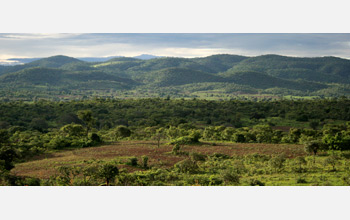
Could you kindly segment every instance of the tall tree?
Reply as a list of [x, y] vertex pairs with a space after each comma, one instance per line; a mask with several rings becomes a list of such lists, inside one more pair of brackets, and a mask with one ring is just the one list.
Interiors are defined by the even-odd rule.
[[83, 121], [84, 125], [86, 128], [86, 138], [88, 138], [89, 131], [90, 131], [96, 122], [96, 120], [92, 115], [92, 111], [90, 110], [82, 110], [77, 113], [79, 119]]

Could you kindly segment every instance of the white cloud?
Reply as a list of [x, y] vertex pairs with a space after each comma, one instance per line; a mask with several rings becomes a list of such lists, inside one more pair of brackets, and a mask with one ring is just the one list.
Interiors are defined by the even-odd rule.
[[193, 57], [199, 57], [222, 53], [252, 56], [266, 54], [275, 54], [295, 56], [337, 56], [345, 58], [350, 58], [350, 34], [76, 34], [44, 33], [40, 34], [32, 33], [24, 34], [0, 34], [0, 59], [24, 57], [45, 57], [59, 54], [76, 57], [97, 56], [134, 56], [142, 54], [150, 54], [162, 56]]
[[77, 34], [71, 33], [73, 34], [55, 33], [31, 33], [29, 34], [0, 34], [0, 38], [18, 39], [21, 40], [40, 39], [52, 39], [67, 38], [75, 36], [79, 36], [81, 34]]

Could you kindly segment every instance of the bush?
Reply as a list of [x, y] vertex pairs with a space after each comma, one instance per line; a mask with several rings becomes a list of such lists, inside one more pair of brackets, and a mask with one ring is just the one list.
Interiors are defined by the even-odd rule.
[[332, 166], [332, 171], [336, 171], [336, 165], [338, 164], [339, 158], [337, 155], [331, 155], [324, 160], [324, 164], [325, 166], [330, 165]]
[[249, 182], [249, 185], [252, 186], [265, 186], [265, 184], [259, 180], [255, 179], [251, 179]]
[[205, 161], [207, 157], [206, 155], [194, 152], [190, 153], [190, 158], [194, 161]]
[[235, 160], [233, 164], [232, 170], [233, 170], [238, 174], [242, 174], [246, 172], [247, 172], [247, 170], [242, 160]]
[[302, 165], [306, 165], [307, 163], [307, 162], [304, 157], [298, 156], [300, 157], [295, 158], [293, 161], [293, 162], [295, 166], [291, 169], [295, 172], [300, 173], [304, 172], [304, 167], [303, 169]]
[[284, 162], [285, 164], [286, 159], [284, 155], [279, 155], [277, 156], [276, 156], [270, 159], [269, 163], [270, 167], [275, 169], [275, 171], [281, 170], [284, 166]]
[[98, 134], [94, 133], [92, 133], [90, 139], [93, 143], [93, 145], [96, 145], [102, 142], [100, 136]]
[[142, 158], [142, 165], [144, 168], [148, 168], [148, 159], [150, 159], [146, 156], [142, 156], [141, 160]]
[[13, 161], [18, 157], [17, 153], [14, 149], [14, 148], [7, 146], [2, 146], [4, 147], [0, 147], [0, 173], [2, 170], [6, 170], [8, 171], [14, 168]]
[[22, 184], [22, 185], [31, 186], [40, 186], [41, 181], [39, 180], [41, 179], [35, 178], [25, 178], [25, 179]]
[[342, 180], [344, 184], [344, 185], [348, 185], [349, 187], [350, 183], [350, 175], [348, 172], [346, 175], [345, 173], [342, 177]]
[[192, 130], [188, 137], [190, 138], [192, 143], [198, 143], [200, 138], [202, 137], [200, 136], [202, 136], [200, 132], [196, 130]]
[[229, 184], [238, 185], [240, 181], [240, 178], [236, 171], [235, 171], [231, 169], [228, 169], [224, 170], [221, 174], [221, 175], [226, 184]]
[[223, 181], [223, 179], [218, 177], [214, 175], [211, 175], [209, 178], [209, 184], [210, 186], [214, 186], [221, 185]]
[[50, 140], [50, 142], [45, 145], [47, 147], [51, 149], [61, 149], [66, 148], [71, 146], [71, 142], [68, 138], [60, 136], [56, 136]]
[[99, 177], [104, 179], [106, 183], [107, 186], [111, 184], [109, 183], [114, 180], [116, 175], [120, 174], [119, 173], [119, 169], [113, 164], [107, 164], [109, 163], [101, 165], [98, 169], [98, 175]]
[[228, 159], [232, 158], [228, 155], [221, 153], [215, 153], [209, 157], [213, 158], [215, 160], [222, 160]]
[[131, 157], [133, 158], [129, 158], [129, 165], [133, 166], [137, 166], [138, 164], [138, 159], [135, 157]]
[[174, 144], [177, 145], [175, 144], [182, 145], [188, 145], [198, 143], [198, 141], [194, 141], [191, 137], [187, 136], [183, 136], [183, 137], [176, 138], [176, 139], [171, 141], [170, 144]]
[[130, 137], [131, 134], [131, 130], [125, 126], [121, 125], [122, 126], [118, 126], [115, 130], [115, 135], [117, 140], [122, 138], [129, 137]]
[[296, 183], [299, 184], [307, 183], [306, 179], [302, 177], [298, 177], [296, 180]]
[[244, 134], [239, 133], [235, 133], [232, 138], [233, 141], [237, 143], [242, 143], [246, 142], [246, 138], [245, 138]]
[[177, 169], [181, 172], [184, 173], [188, 173], [192, 174], [197, 172], [199, 168], [195, 161], [189, 160], [191, 159], [187, 159], [182, 161], [181, 161], [177, 163], [174, 165], [176, 169]]
[[180, 145], [179, 144], [175, 144], [173, 148], [172, 149], [172, 153], [176, 155], [179, 154], [180, 149]]

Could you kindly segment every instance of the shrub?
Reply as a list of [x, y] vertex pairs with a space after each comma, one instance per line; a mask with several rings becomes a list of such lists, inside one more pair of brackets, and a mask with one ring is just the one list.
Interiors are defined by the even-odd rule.
[[194, 152], [190, 153], [190, 158], [194, 161], [205, 161], [207, 157], [206, 155]]
[[25, 178], [25, 179], [22, 184], [22, 185], [33, 186], [40, 186], [41, 180], [37, 178]]
[[249, 182], [249, 185], [252, 186], [265, 186], [265, 184], [259, 180], [255, 179], [251, 179]]
[[332, 166], [332, 171], [336, 171], [336, 166], [338, 163], [339, 157], [335, 155], [331, 155], [324, 160], [324, 164], [325, 166], [330, 165]]
[[285, 164], [286, 159], [284, 155], [279, 155], [277, 156], [276, 156], [270, 159], [269, 163], [270, 167], [275, 169], [275, 171], [281, 170], [284, 166], [284, 162]]
[[188, 136], [184, 136], [182, 137], [176, 138], [176, 139], [171, 141], [170, 144], [187, 145], [197, 143], [199, 142], [197, 141], [192, 141], [194, 140], [190, 137]]
[[238, 185], [240, 181], [240, 178], [236, 171], [235, 171], [231, 169], [227, 169], [223, 171], [222, 171], [221, 175], [226, 184], [229, 184]]
[[223, 179], [214, 175], [211, 175], [209, 178], [209, 184], [210, 186], [214, 186], [221, 185], [223, 181]]
[[233, 141], [237, 143], [244, 143], [246, 140], [245, 136], [244, 135], [244, 134], [239, 133], [235, 133], [232, 138]]
[[65, 137], [60, 136], [56, 136], [50, 140], [50, 142], [45, 145], [47, 147], [53, 149], [61, 149], [66, 148], [71, 146], [71, 143], [70, 139], [69, 139]]
[[141, 157], [142, 161], [142, 165], [144, 168], [148, 168], [148, 160], [149, 158], [147, 156], [143, 156]]
[[342, 180], [345, 186], [346, 185], [350, 185], [350, 176], [348, 172], [346, 175], [345, 173], [342, 177]]
[[196, 161], [189, 160], [191, 159], [188, 159], [181, 161], [177, 163], [174, 165], [180, 172], [185, 173], [195, 173], [197, 172], [199, 167], [198, 166], [195, 162]]
[[298, 177], [296, 180], [296, 183], [299, 184], [307, 183], [306, 179], [302, 177]]
[[13, 168], [14, 168], [13, 162], [17, 157], [18, 156], [16, 151], [11, 147], [7, 146], [2, 146], [4, 147], [0, 147], [0, 172], [3, 170], [10, 170]]
[[129, 158], [129, 165], [133, 166], [137, 166], [138, 164], [138, 159], [135, 157], [131, 157], [133, 158]]
[[176, 155], [179, 153], [180, 149], [180, 145], [179, 144], [175, 144], [173, 148], [172, 149], [172, 153]]
[[209, 157], [213, 158], [215, 160], [221, 160], [230, 159], [230, 156], [222, 153], [215, 153]]
[[323, 146], [321, 142], [317, 140], [312, 141], [308, 142], [307, 142], [304, 146], [305, 151], [308, 153], [312, 153], [314, 156], [314, 164], [315, 162], [315, 157], [317, 153], [317, 152], [323, 148]]
[[269, 161], [271, 158], [271, 156], [262, 154], [254, 153], [253, 154], [247, 155], [245, 157], [245, 161], [250, 164], [253, 164], [257, 162], [262, 162]]
[[98, 169], [98, 175], [99, 177], [104, 179], [106, 183], [107, 186], [111, 184], [109, 183], [114, 180], [116, 175], [120, 174], [119, 173], [119, 170], [116, 165], [112, 164], [102, 164]]
[[233, 164], [232, 171], [233, 169], [236, 173], [240, 174], [244, 174], [243, 173], [247, 172], [247, 170], [242, 160], [235, 160]]
[[291, 168], [293, 169], [293, 171], [300, 173], [304, 171], [303, 167], [302, 166], [302, 165], [306, 165], [307, 163], [307, 162], [304, 157], [300, 156], [296, 158], [293, 161], [296, 167]]
[[118, 126], [115, 130], [115, 135], [117, 140], [122, 138], [129, 137], [130, 137], [131, 134], [131, 130], [125, 126], [121, 125], [122, 126]]
[[84, 127], [81, 125], [72, 123], [64, 126], [60, 128], [60, 132], [67, 136], [72, 137], [84, 137], [86, 135]]
[[93, 143], [94, 145], [98, 144], [102, 142], [100, 136], [98, 134], [94, 133], [92, 133], [90, 139]]
[[71, 185], [72, 182], [71, 175], [72, 168], [67, 166], [62, 166], [58, 168], [58, 172], [59, 172], [58, 176], [56, 177], [56, 181], [58, 185], [64, 186], [68, 186]]
[[200, 136], [202, 136], [200, 132], [196, 130], [192, 130], [188, 137], [190, 138], [192, 143], [198, 143], [200, 138], [202, 137]]

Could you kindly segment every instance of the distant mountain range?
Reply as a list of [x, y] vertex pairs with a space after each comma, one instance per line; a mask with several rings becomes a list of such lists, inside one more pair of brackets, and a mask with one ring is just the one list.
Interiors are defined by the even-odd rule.
[[[10, 58], [2, 62], [0, 62], [0, 65], [19, 65], [29, 63], [38, 60], [43, 59], [41, 58]], [[121, 56], [111, 56], [107, 57], [77, 57], [77, 59], [88, 62], [104, 62], [114, 58], [123, 57]], [[147, 54], [143, 54], [138, 56], [132, 57], [135, 58], [145, 60], [157, 58], [161, 58], [163, 56], [156, 56]]]
[[221, 54], [200, 58], [189, 58], [157, 57], [150, 55], [143, 55], [136, 57], [112, 57], [107, 60], [100, 60], [106, 58], [74, 58], [60, 55], [41, 59], [33, 60], [22, 65], [8, 66], [0, 66], [0, 97], [4, 98], [13, 97], [57, 97], [61, 95], [78, 97], [95, 95], [106, 97], [117, 97], [123, 94], [132, 94], [136, 97], [141, 96], [164, 96], [169, 95], [177, 97], [201, 97], [200, 94], [229, 96], [237, 94], [267, 94], [281, 96], [289, 95], [308, 96], [350, 96], [350, 60], [333, 57], [301, 58], [272, 55], [267, 55], [252, 57], [248, 57], [236, 55]]

